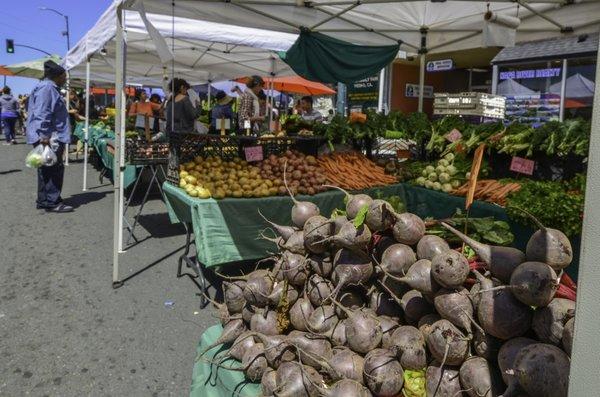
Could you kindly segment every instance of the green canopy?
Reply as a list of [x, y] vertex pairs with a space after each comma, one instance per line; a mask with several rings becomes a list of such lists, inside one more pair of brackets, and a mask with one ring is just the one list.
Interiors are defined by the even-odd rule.
[[302, 31], [295, 43], [286, 53], [280, 53], [280, 57], [299, 75], [309, 80], [335, 84], [339, 82], [348, 84], [374, 75], [394, 60], [399, 50], [399, 44], [386, 46], [366, 46], [353, 44], [319, 33], [307, 31]]
[[5, 66], [5, 68], [11, 71], [15, 76], [42, 79], [44, 74], [44, 64], [47, 60], [51, 60], [58, 64], [60, 64], [62, 61], [61, 57], [57, 55], [52, 55], [41, 58], [21, 63], [10, 65]]

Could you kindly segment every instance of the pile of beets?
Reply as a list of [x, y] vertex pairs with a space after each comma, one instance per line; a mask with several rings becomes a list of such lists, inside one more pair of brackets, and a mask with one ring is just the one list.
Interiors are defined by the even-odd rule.
[[485, 265], [484, 269], [472, 270], [460, 248], [453, 249], [441, 238], [427, 234], [423, 220], [412, 213], [396, 213], [386, 201], [359, 194], [347, 194], [346, 215], [326, 219], [314, 203], [297, 201], [293, 196], [292, 226], [281, 226], [265, 220], [279, 235], [273, 241], [279, 248], [270, 268], [256, 270], [243, 277], [224, 277], [224, 303], [216, 303], [224, 332], [213, 346], [229, 344], [229, 350], [214, 360], [231, 357], [240, 361], [247, 380], [261, 383], [263, 396], [382, 396], [475, 397], [510, 396], [553, 397], [567, 396], [575, 302], [555, 297], [563, 270], [573, 260], [570, 242], [561, 231], [541, 226], [530, 238], [525, 252], [510, 247], [490, 246], [474, 241], [449, 225], [443, 224], [474, 250]]

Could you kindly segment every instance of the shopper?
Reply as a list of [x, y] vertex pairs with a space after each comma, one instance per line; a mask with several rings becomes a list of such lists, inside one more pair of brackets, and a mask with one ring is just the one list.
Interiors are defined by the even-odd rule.
[[175, 78], [169, 85], [173, 90], [171, 96], [165, 105], [166, 113], [166, 128], [167, 134], [174, 133], [192, 133], [195, 129], [195, 121], [201, 114], [202, 109], [199, 103], [193, 104], [188, 95], [187, 90], [191, 87], [184, 79]]
[[16, 125], [19, 115], [19, 103], [11, 94], [11, 89], [7, 86], [5, 86], [2, 91], [2, 95], [0, 97], [0, 122], [2, 126], [6, 141], [4, 145], [16, 144]]
[[44, 209], [48, 212], [64, 213], [73, 211], [73, 207], [64, 204], [61, 197], [64, 175], [63, 155], [65, 147], [70, 141], [70, 131], [69, 116], [64, 98], [60, 95], [60, 87], [66, 83], [66, 70], [51, 60], [44, 62], [44, 78], [36, 86], [31, 93], [28, 104], [27, 137], [27, 143], [35, 146], [42, 145], [46, 146], [51, 144], [51, 139], [56, 141], [55, 151], [58, 161], [54, 166], [45, 166], [38, 168], [38, 188], [37, 209]]
[[224, 119], [230, 121], [230, 127], [233, 126], [233, 111], [231, 102], [233, 98], [225, 93], [224, 91], [218, 91], [215, 97], [216, 102], [215, 106], [211, 109], [211, 128], [215, 131], [220, 131], [221, 127], [220, 120]]
[[301, 114], [302, 119], [306, 121], [317, 122], [322, 122], [323, 118], [322, 114], [313, 108], [313, 101], [312, 97], [308, 96], [301, 97], [300, 104], [302, 113]]
[[149, 101], [153, 104], [152, 113], [152, 118], [150, 119], [152, 128], [152, 134], [157, 134], [161, 131], [160, 125], [160, 121], [164, 118], [164, 114], [162, 104], [162, 100], [159, 94], [153, 93], [150, 97]]
[[152, 118], [155, 110], [159, 110], [161, 106], [159, 104], [149, 101], [145, 89], [141, 89], [136, 92], [136, 101], [131, 106], [129, 110], [129, 116], [135, 116], [135, 127], [138, 132], [142, 133], [146, 137], [147, 141], [151, 141], [151, 137], [150, 132], [153, 126], [152, 125], [153, 121]]
[[238, 117], [239, 129], [244, 132], [247, 128], [247, 122], [249, 122], [249, 126], [252, 131], [259, 131], [263, 120], [264, 120], [260, 113], [259, 94], [262, 90], [264, 86], [264, 80], [259, 76], [251, 76], [247, 84], [247, 88], [241, 96]]

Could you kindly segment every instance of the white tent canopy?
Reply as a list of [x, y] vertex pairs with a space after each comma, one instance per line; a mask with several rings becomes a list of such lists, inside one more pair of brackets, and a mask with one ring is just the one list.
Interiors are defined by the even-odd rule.
[[[539, 95], [539, 92], [530, 89], [520, 84], [513, 79], [507, 79], [497, 85], [497, 94], [507, 96], [524, 96]], [[560, 84], [559, 86], [559, 92], [560, 90]]]
[[[127, 52], [126, 74], [128, 83], [162, 87], [164, 79], [173, 73], [178, 77], [184, 78], [192, 84], [197, 84], [215, 80], [222, 80], [254, 74], [265, 75], [275, 74], [280, 75], [294, 74], [291, 69], [277, 57], [276, 51], [285, 51], [296, 41], [297, 35], [280, 32], [268, 32], [263, 30], [188, 19], [147, 13], [147, 19], [160, 35], [159, 41], [166, 42], [167, 51], [171, 51], [175, 59], [171, 62], [164, 62], [159, 44], [146, 25], [138, 9], [124, 12], [124, 28], [126, 32]], [[85, 60], [90, 58], [91, 66], [90, 76], [91, 80], [98, 83], [115, 81], [115, 56], [116, 10], [119, 2], [115, 2], [105, 12], [90, 31], [71, 49], [65, 58], [64, 63], [73, 78], [85, 79]]]
[[[566, 89], [565, 98], [590, 98], [594, 96], [594, 82], [577, 73], [578, 74], [573, 75], [566, 79]], [[549, 93], [556, 94], [560, 95], [561, 91], [561, 82], [559, 82], [554, 84], [549, 87]]]

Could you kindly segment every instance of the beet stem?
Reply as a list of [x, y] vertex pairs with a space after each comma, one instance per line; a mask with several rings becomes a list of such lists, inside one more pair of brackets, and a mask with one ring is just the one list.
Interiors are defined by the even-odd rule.
[[295, 198], [288, 186], [287, 181], [286, 175], [287, 173], [287, 158], [284, 164], [283, 177], [285, 187], [292, 200], [295, 203], [293, 204], [297, 204], [299, 203]]

